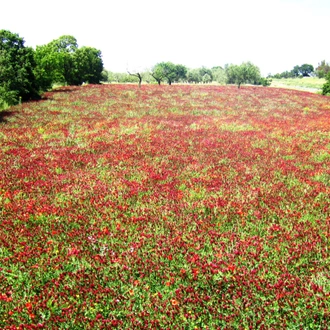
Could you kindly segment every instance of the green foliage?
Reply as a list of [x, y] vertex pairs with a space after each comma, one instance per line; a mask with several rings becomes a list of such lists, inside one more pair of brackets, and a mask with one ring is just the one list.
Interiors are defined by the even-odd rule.
[[188, 70], [185, 78], [190, 83], [208, 83], [212, 82], [213, 78], [213, 75], [212, 70], [209, 69], [204, 67], [200, 67], [202, 68], [192, 69], [190, 69]]
[[260, 77], [260, 82], [259, 82], [262, 86], [266, 87], [271, 85], [272, 81], [272, 79], [262, 77], [261, 79]]
[[35, 72], [39, 84], [42, 88], [44, 90], [50, 89], [54, 83], [64, 83], [70, 85], [80, 85], [84, 82], [96, 84], [105, 78], [102, 76], [103, 64], [100, 51], [91, 47], [84, 47], [78, 48], [77, 40], [72, 36], [66, 35], [52, 41], [46, 45], [36, 47], [35, 59], [37, 63], [37, 67]]
[[160, 85], [164, 78], [164, 75], [162, 65], [159, 63], [154, 66], [151, 71], [151, 76], [157, 81], [158, 85]]
[[199, 69], [200, 77], [201, 75], [203, 83], [204, 83], [212, 82], [213, 81], [213, 77], [212, 70], [205, 67], [203, 67]]
[[317, 77], [321, 78], [325, 78], [330, 71], [330, 64], [324, 60], [320, 62], [322, 63], [317, 64], [319, 65], [318, 66], [315, 71], [316, 71], [316, 73]]
[[135, 83], [139, 81], [138, 77], [134, 76], [135, 75], [130, 75], [127, 73], [115, 72], [107, 71], [107, 82], [124, 83]]
[[272, 77], [277, 79], [286, 78], [308, 77], [314, 72], [314, 68], [312, 65], [308, 64], [304, 64], [300, 66], [298, 65], [294, 66], [294, 68], [290, 71], [285, 71], [281, 73], [278, 73], [272, 76]]
[[47, 44], [42, 46], [37, 46], [35, 55], [35, 59], [37, 64], [36, 72], [36, 76], [39, 84], [44, 91], [51, 88], [54, 83], [66, 83], [71, 84], [75, 75], [74, 73], [73, 56], [72, 56], [78, 47], [76, 39], [71, 36], [63, 36], [58, 39], [54, 40]]
[[0, 108], [1, 108], [7, 105], [13, 105], [18, 103], [20, 99], [25, 100], [33, 99], [38, 97], [38, 88], [33, 70], [35, 68], [34, 53], [33, 49], [24, 46], [24, 39], [19, 37], [19, 35], [6, 30], [0, 30]]
[[74, 84], [81, 85], [84, 81], [92, 84], [98, 84], [102, 80], [103, 62], [101, 56], [101, 51], [91, 47], [82, 47], [77, 49], [73, 55], [73, 65], [76, 71], [75, 72], [76, 74], [74, 78]]
[[202, 82], [204, 83], [208, 83], [212, 82], [212, 76], [207, 73], [205, 73], [202, 78]]
[[214, 67], [210, 70], [212, 70], [213, 81], [214, 81], [220, 84], [225, 84], [227, 80], [227, 76], [225, 70], [221, 67], [217, 66], [219, 67]]
[[182, 80], [186, 79], [187, 73], [187, 69], [184, 65], [178, 64], [177, 65], [171, 62], [163, 62], [156, 64], [152, 69], [151, 74], [152, 76], [157, 82], [160, 85], [162, 81], [166, 79], [169, 85], [170, 85], [174, 82], [182, 81]]
[[162, 75], [167, 81], [170, 86], [172, 82], [175, 78], [176, 77], [175, 66], [176, 65], [171, 62], [163, 62], [158, 64], [159, 68], [160, 67]]
[[311, 75], [314, 71], [314, 67], [312, 65], [308, 64], [304, 64], [302, 65], [301, 65], [299, 69], [300, 73], [303, 77], [307, 77]]
[[282, 87], [286, 88], [302, 90], [309, 91], [313, 91], [315, 92], [319, 90], [320, 90], [321, 92], [323, 84], [327, 81], [323, 78], [311, 77], [306, 77], [302, 79], [298, 78], [292, 78], [280, 79], [274, 78], [273, 77], [271, 86], [276, 87]]
[[227, 76], [227, 83], [230, 84], [237, 84], [239, 89], [241, 85], [242, 84], [248, 83], [253, 84], [259, 84], [261, 77], [259, 68], [251, 63], [252, 62], [245, 62], [240, 65], [235, 65], [231, 64], [226, 66], [225, 68]]
[[104, 82], [108, 82], [109, 78], [109, 72], [105, 69], [103, 68], [101, 75], [102, 76], [101, 81]]
[[330, 97], [330, 72], [329, 72], [326, 77], [326, 82], [323, 86], [322, 89], [322, 95], [329, 95]]
[[291, 71], [291, 76], [294, 77], [298, 77], [300, 74], [300, 68], [297, 64]]
[[186, 77], [188, 82], [191, 83], [200, 83], [201, 81], [200, 70], [198, 69], [189, 69]]
[[221, 84], [225, 84], [227, 79], [227, 77], [225, 71], [222, 67], [213, 67], [212, 69], [204, 68], [206, 67], [203, 67], [199, 68], [189, 69], [186, 75], [186, 80], [190, 83], [210, 83], [214, 81]]
[[178, 65], [175, 65], [175, 76], [174, 80], [177, 81], [182, 81], [186, 79], [187, 69], [184, 65], [180, 64], [176, 64]]

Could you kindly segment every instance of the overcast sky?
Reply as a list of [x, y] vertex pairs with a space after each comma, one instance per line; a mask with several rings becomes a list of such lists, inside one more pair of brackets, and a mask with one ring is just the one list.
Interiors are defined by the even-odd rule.
[[54, 1], [44, 0], [1, 0], [1, 13], [0, 28], [16, 33], [25, 40], [25, 45], [34, 47], [45, 44], [63, 35], [73, 35], [77, 40], [79, 46], [90, 46], [101, 50], [105, 68], [115, 72], [146, 69], [161, 61], [171, 61], [177, 64], [183, 64], [190, 68], [223, 66], [227, 63], [239, 64], [245, 61], [250, 61], [259, 67], [263, 75], [291, 70], [295, 65], [312, 64], [315, 68], [321, 60], [330, 61], [329, 23], [330, 19], [330, 0], [168, 0], [164, 1], [154, 0], [58, 0]]

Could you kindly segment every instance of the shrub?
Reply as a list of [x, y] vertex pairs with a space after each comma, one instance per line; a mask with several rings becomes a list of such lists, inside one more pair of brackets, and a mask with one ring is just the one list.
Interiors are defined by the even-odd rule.
[[329, 95], [330, 97], [330, 72], [329, 72], [326, 77], [326, 82], [323, 86], [322, 89], [322, 95]]

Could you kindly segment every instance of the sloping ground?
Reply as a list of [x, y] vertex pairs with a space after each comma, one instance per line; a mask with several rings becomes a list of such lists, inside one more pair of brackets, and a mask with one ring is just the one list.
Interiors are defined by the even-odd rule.
[[44, 329], [107, 329], [111, 327], [126, 329], [183, 329], [201, 328], [256, 329], [313, 328], [326, 329], [330, 321], [329, 235], [330, 217], [330, 98], [305, 92], [273, 88], [224, 86], [144, 86], [140, 89], [131, 85], [101, 85], [76, 88], [68, 87], [46, 94], [44, 100], [15, 107], [8, 110], [0, 125], [0, 328]]
[[279, 79], [272, 79], [272, 82], [271, 87], [275, 87], [292, 89], [317, 93], [321, 92], [322, 88], [322, 87], [326, 81], [326, 80], [322, 78], [323, 79], [312, 77], [306, 77], [305, 78], [301, 78]]

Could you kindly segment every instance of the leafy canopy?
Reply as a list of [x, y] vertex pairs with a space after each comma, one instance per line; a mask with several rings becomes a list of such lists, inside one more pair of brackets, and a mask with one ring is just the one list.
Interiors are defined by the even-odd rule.
[[227, 76], [227, 83], [232, 84], [237, 84], [239, 89], [241, 85], [242, 84], [247, 84], [245, 83], [255, 84], [259, 84], [260, 82], [261, 77], [260, 70], [257, 66], [254, 65], [250, 62], [245, 62], [240, 65], [236, 65], [232, 64], [226, 65], [225, 69]]
[[27, 100], [38, 97], [38, 88], [33, 70], [35, 69], [36, 64], [34, 60], [34, 49], [24, 46], [24, 39], [18, 35], [7, 30], [0, 30], [0, 108], [9, 105], [13, 105], [18, 103], [20, 99]]
[[78, 48], [77, 40], [73, 36], [65, 35], [45, 45], [37, 47], [35, 57], [38, 67], [37, 65], [36, 75], [39, 83], [43, 88], [45, 90], [51, 88], [54, 83], [64, 83], [70, 85], [80, 85], [84, 82], [87, 82], [97, 84], [102, 80], [103, 62], [101, 56], [101, 51], [91, 47], [84, 47]]
[[151, 74], [160, 86], [160, 84], [165, 78], [170, 86], [173, 82], [177, 82], [186, 78], [187, 72], [187, 68], [183, 65], [179, 64], [175, 64], [171, 62], [163, 62], [156, 64], [153, 68]]

